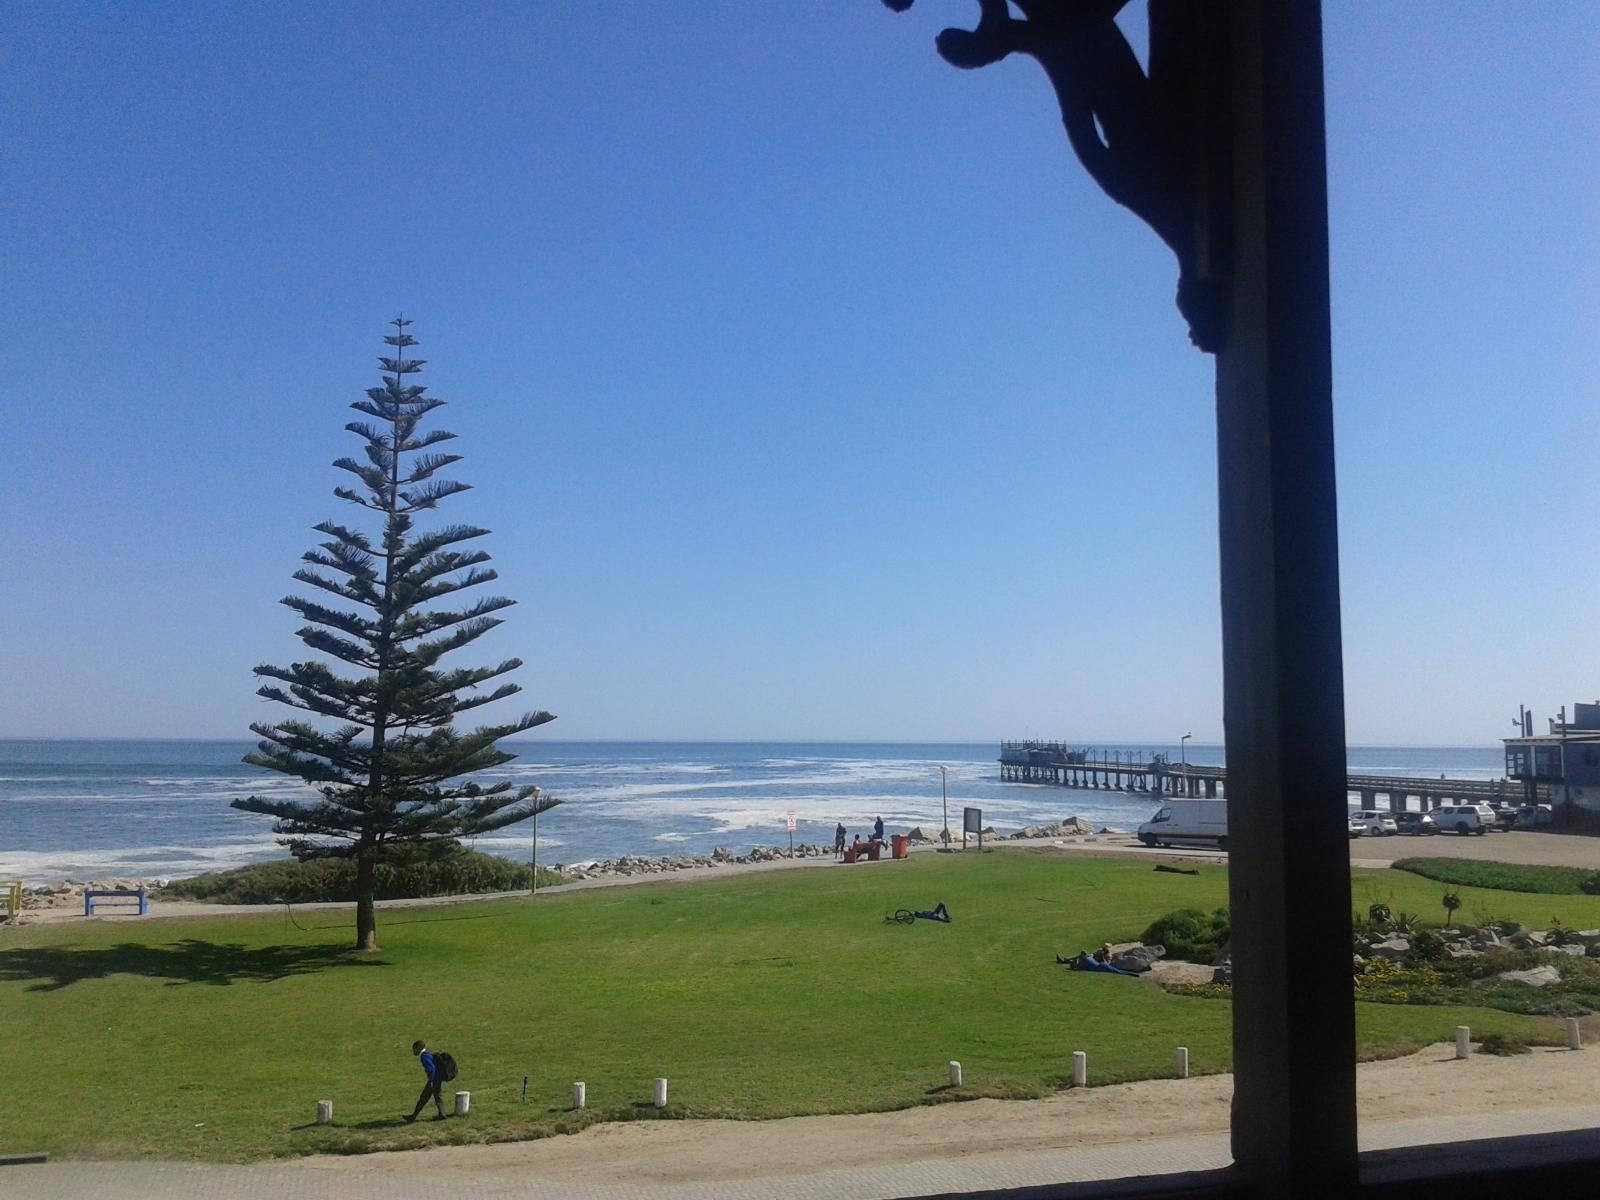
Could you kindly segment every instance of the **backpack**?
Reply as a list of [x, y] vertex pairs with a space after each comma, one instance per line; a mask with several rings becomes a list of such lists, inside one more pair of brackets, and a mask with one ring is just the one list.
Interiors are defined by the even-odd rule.
[[455, 1080], [458, 1074], [458, 1066], [452, 1055], [447, 1052], [440, 1051], [433, 1054], [437, 1075], [440, 1080], [447, 1082]]

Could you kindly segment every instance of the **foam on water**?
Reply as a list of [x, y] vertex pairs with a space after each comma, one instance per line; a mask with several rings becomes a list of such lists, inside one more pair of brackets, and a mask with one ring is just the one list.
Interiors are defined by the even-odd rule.
[[[509, 744], [523, 758], [483, 775], [483, 782], [535, 783], [564, 803], [540, 816], [540, 859], [573, 861], [668, 852], [705, 854], [719, 844], [741, 852], [753, 845], [786, 844], [785, 813], [796, 812], [796, 841], [831, 842], [835, 822], [863, 833], [879, 815], [891, 829], [938, 828], [943, 822], [938, 764], [946, 765], [950, 827], [959, 830], [963, 806], [981, 807], [985, 824], [1007, 829], [1077, 815], [1092, 823], [1127, 828], [1148, 818], [1160, 801], [1151, 796], [1000, 782], [993, 742], [959, 745], [538, 743]], [[250, 794], [279, 798], [314, 794], [297, 780], [243, 765], [250, 743], [0, 742], [0, 876], [45, 883], [64, 877], [185, 875], [283, 856], [268, 819], [229, 808], [229, 800]], [[1498, 748], [1432, 749], [1390, 747], [1351, 751], [1351, 769], [1376, 773], [1493, 777], [1503, 766]], [[475, 840], [478, 849], [525, 861], [531, 849], [531, 826], [525, 823]], [[1189, 745], [1190, 762], [1220, 764], [1220, 748]]]

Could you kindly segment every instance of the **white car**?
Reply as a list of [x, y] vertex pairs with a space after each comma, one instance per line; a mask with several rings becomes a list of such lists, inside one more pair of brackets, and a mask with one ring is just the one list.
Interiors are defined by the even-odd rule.
[[1353, 813], [1351, 817], [1352, 826], [1359, 822], [1368, 834], [1375, 836], [1388, 836], [1397, 834], [1398, 828], [1392, 815], [1375, 810], [1364, 810]]
[[1497, 824], [1494, 808], [1485, 803], [1478, 804], [1447, 805], [1437, 808], [1433, 813], [1441, 831], [1457, 833], [1463, 835], [1471, 834], [1484, 835]]

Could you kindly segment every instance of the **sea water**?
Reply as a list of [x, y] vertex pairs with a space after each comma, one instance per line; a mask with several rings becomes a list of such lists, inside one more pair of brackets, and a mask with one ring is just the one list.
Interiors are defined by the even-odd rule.
[[[831, 843], [836, 821], [864, 835], [879, 815], [891, 831], [938, 830], [945, 822], [939, 765], [946, 765], [949, 825], [958, 838], [963, 807], [981, 808], [983, 823], [1004, 832], [1077, 815], [1095, 824], [1128, 829], [1150, 818], [1160, 799], [1147, 795], [1000, 782], [997, 743], [586, 743], [529, 740], [504, 744], [519, 758], [482, 778], [535, 784], [564, 803], [539, 817], [539, 861], [570, 864], [626, 854], [655, 857], [707, 853], [719, 845], [743, 854], [753, 845], [787, 845], [786, 816], [795, 813], [795, 842]], [[228, 801], [241, 796], [312, 797], [296, 780], [242, 764], [249, 741], [28, 741], [0, 741], [0, 876], [37, 884], [67, 879], [180, 877], [282, 856], [269, 819], [231, 809]], [[1492, 778], [1504, 773], [1500, 748], [1350, 747], [1350, 770], [1376, 774]], [[475, 841], [477, 849], [525, 861], [532, 855], [532, 823], [526, 822]], [[1160, 751], [1179, 762], [1180, 748], [1158, 744], [1092, 746], [1138, 760]], [[1222, 747], [1188, 744], [1188, 761], [1220, 766]]]

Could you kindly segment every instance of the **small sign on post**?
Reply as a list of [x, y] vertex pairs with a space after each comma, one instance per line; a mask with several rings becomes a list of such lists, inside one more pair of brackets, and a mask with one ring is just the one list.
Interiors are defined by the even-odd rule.
[[978, 839], [978, 847], [981, 853], [982, 847], [982, 813], [980, 808], [972, 807], [963, 807], [963, 851], [966, 847], [968, 833], [975, 834]]
[[794, 835], [797, 825], [796, 814], [796, 810], [788, 810], [786, 817], [786, 824], [789, 837], [789, 856], [792, 860], [794, 856]]

